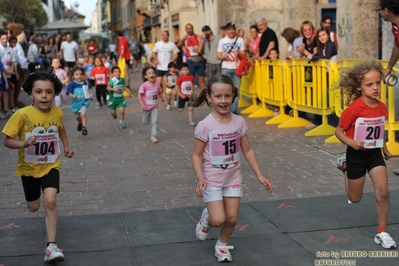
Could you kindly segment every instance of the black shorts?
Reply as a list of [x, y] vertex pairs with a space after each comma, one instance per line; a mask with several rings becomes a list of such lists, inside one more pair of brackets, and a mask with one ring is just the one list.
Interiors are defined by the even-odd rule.
[[187, 98], [183, 99], [180, 97], [179, 96], [178, 103], [178, 107], [179, 109], [183, 109], [185, 107], [185, 103], [188, 102], [187, 106], [190, 107], [192, 107], [192, 105], [190, 101], [190, 98]]
[[368, 172], [375, 167], [380, 166], [386, 166], [385, 162], [382, 155], [382, 151], [380, 148], [364, 150], [356, 150], [348, 146], [346, 152], [346, 167], [347, 175], [348, 179], [357, 179], [362, 177]]
[[170, 71], [166, 70], [167, 71], [159, 70], [157, 68], [156, 72], [156, 76], [158, 77], [162, 77], [168, 73]]
[[31, 202], [29, 201], [34, 201], [40, 198], [41, 194], [41, 190], [42, 191], [46, 188], [55, 188], [57, 189], [57, 193], [59, 193], [59, 182], [60, 178], [59, 171], [56, 169], [51, 169], [49, 173], [44, 176], [40, 178], [35, 178], [31, 176], [21, 176], [26, 201]]
[[71, 62], [65, 61], [67, 67], [69, 68], [73, 68], [76, 64], [76, 62]]

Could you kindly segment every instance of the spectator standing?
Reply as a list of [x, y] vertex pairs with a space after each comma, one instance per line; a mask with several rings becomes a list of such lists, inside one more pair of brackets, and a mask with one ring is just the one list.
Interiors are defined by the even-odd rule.
[[201, 43], [203, 47], [203, 55], [206, 60], [205, 73], [208, 80], [213, 76], [219, 74], [220, 74], [221, 70], [220, 69], [220, 61], [217, 57], [217, 50], [219, 42], [221, 38], [219, 36], [215, 36], [209, 26], [206, 25], [202, 27], [202, 39], [205, 41]]
[[165, 30], [162, 34], [162, 40], [155, 43], [154, 48], [152, 52], [152, 58], [153, 62], [156, 66], [156, 82], [160, 84], [165, 94], [166, 86], [162, 85], [163, 76], [168, 72], [168, 64], [171, 62], [175, 62], [178, 56], [179, 50], [174, 43], [169, 41], [169, 32]]
[[60, 54], [61, 58], [65, 60], [66, 64], [64, 67], [65, 71], [68, 73], [70, 68], [72, 68], [76, 65], [78, 58], [79, 47], [77, 43], [76, 42], [72, 40], [72, 35], [68, 31], [65, 35], [66, 40], [61, 43], [61, 52]]
[[121, 31], [119, 31], [117, 32], [118, 40], [118, 54], [119, 58], [121, 58], [125, 60], [125, 71], [124, 69], [125, 76], [126, 86], [129, 90], [130, 78], [129, 72], [130, 58], [130, 52], [128, 40], [126, 39]]
[[269, 54], [271, 49], [275, 48], [279, 54], [278, 41], [277, 37], [275, 33], [272, 29], [268, 28], [268, 23], [266, 19], [262, 18], [258, 18], [256, 21], [256, 25], [259, 30], [260, 34], [261, 32], [261, 37], [259, 45], [259, 55], [258, 60], [261, 60], [260, 61], [264, 59], [269, 58]]
[[[240, 58], [245, 56], [245, 43], [243, 38], [237, 36], [235, 24], [232, 22], [226, 23], [226, 29], [227, 35], [219, 41], [217, 52], [217, 58], [222, 60], [221, 71], [222, 74], [230, 77], [233, 81], [234, 85], [237, 89], [239, 91], [241, 81], [241, 77], [236, 74], [236, 70], [239, 64]], [[231, 106], [230, 111], [237, 114], [238, 110], [238, 98], [237, 96]]]
[[185, 28], [187, 34], [184, 39], [185, 52], [186, 58], [186, 62], [189, 66], [190, 70], [190, 75], [198, 78], [200, 88], [203, 89], [206, 87], [205, 80], [205, 66], [201, 52], [198, 48], [200, 47], [200, 43], [203, 41], [200, 36], [194, 33], [193, 25], [189, 23]]

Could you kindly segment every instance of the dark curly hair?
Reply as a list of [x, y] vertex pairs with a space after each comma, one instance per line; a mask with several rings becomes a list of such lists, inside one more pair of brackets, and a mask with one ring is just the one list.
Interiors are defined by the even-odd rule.
[[395, 0], [380, 0], [380, 5], [382, 8], [386, 8], [391, 11], [395, 16], [399, 15], [399, 1]]
[[54, 69], [50, 69], [46, 71], [37, 71], [33, 72], [27, 77], [22, 85], [23, 90], [29, 95], [31, 95], [34, 84], [37, 81], [48, 81], [52, 83], [54, 87], [55, 93], [57, 96], [62, 90], [63, 86], [61, 82], [53, 70]]

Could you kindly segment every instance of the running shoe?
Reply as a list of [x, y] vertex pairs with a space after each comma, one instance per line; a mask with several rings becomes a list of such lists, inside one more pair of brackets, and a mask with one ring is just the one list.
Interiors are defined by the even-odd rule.
[[46, 247], [45, 252], [44, 262], [49, 263], [63, 261], [65, 260], [64, 256], [61, 249], [60, 250], [56, 244], [48, 244], [50, 245]]
[[346, 170], [346, 153], [344, 153], [341, 157], [337, 158], [337, 168], [343, 172], [347, 171]]
[[388, 249], [396, 249], [396, 247], [397, 247], [395, 242], [390, 235], [386, 232], [380, 232], [382, 233], [377, 233], [374, 239], [374, 241], [376, 244], [380, 244], [383, 248]]
[[229, 249], [233, 249], [235, 247], [233, 246], [225, 246], [215, 245], [215, 257], [217, 258], [218, 262], [222, 262], [226, 261], [231, 262], [232, 260], [232, 255], [230, 254]]
[[206, 240], [209, 233], [211, 227], [205, 219], [205, 216], [208, 216], [208, 211], [205, 207], [202, 213], [201, 218], [197, 224], [196, 227], [196, 235], [197, 239], [201, 241], [205, 241]]

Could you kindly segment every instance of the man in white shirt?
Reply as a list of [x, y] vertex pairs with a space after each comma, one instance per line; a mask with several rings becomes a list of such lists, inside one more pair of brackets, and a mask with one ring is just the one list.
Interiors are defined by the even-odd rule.
[[162, 41], [158, 41], [154, 46], [152, 53], [153, 62], [156, 66], [157, 72], [157, 77], [156, 79], [159, 84], [162, 84], [162, 79], [164, 75], [168, 72], [168, 65], [171, 61], [175, 62], [177, 58], [179, 51], [175, 43], [169, 41], [169, 34], [167, 30], [162, 33]]
[[72, 39], [71, 33], [67, 32], [65, 35], [66, 39], [66, 41], [62, 42], [61, 47], [61, 58], [65, 60], [66, 62], [65, 70], [68, 74], [70, 68], [72, 68], [76, 65], [78, 58], [78, 53], [79, 49], [78, 44], [74, 41]]
[[[236, 73], [236, 69], [239, 65], [240, 60], [241, 56], [245, 56], [245, 42], [243, 38], [237, 36], [236, 31], [236, 25], [232, 22], [230, 22], [225, 25], [227, 35], [219, 41], [217, 52], [217, 58], [222, 61], [222, 65], [221, 74], [229, 76], [232, 80], [235, 86], [238, 90], [240, 87], [241, 78]], [[238, 97], [236, 97], [231, 107], [230, 111], [237, 114], [238, 104]]]

